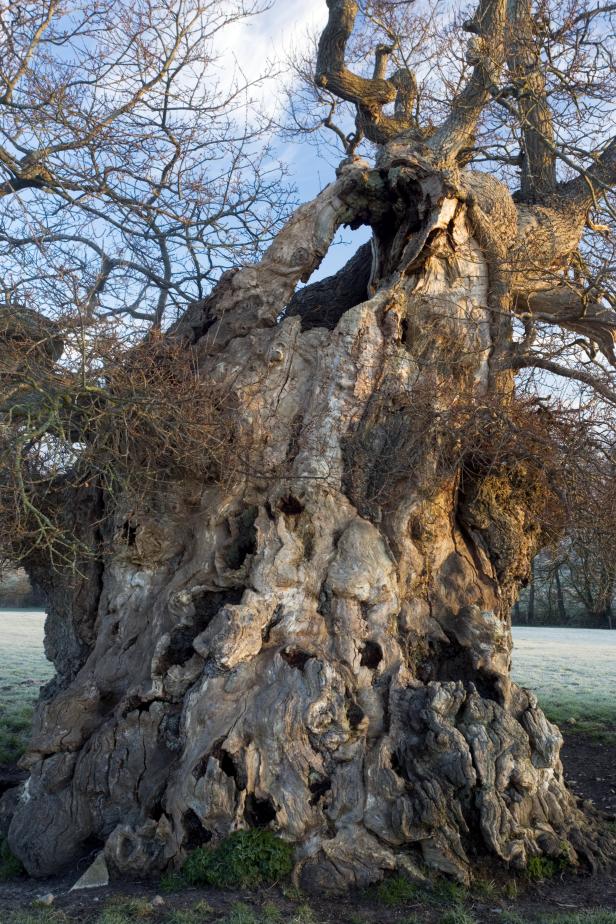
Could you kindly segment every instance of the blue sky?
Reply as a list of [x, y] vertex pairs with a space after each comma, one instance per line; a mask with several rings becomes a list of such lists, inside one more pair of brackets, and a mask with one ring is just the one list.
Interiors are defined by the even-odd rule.
[[[229, 66], [229, 73], [234, 66], [239, 67], [247, 79], [255, 79], [265, 74], [274, 72], [290, 51], [304, 47], [308, 44], [310, 35], [318, 35], [327, 21], [327, 8], [325, 0], [274, 0], [270, 9], [233, 26], [225, 32], [221, 50], [221, 63]], [[275, 154], [289, 169], [290, 177], [296, 186], [300, 202], [309, 200], [335, 178], [333, 165], [318, 154], [313, 145], [300, 140], [279, 143]], [[341, 229], [335, 243], [312, 278], [322, 278], [335, 272], [370, 235], [369, 229], [363, 228], [356, 231]], [[283, 77], [265, 82], [261, 90], [261, 101], [264, 108], [271, 113], [282, 105], [282, 96], [278, 93], [284, 81]]]

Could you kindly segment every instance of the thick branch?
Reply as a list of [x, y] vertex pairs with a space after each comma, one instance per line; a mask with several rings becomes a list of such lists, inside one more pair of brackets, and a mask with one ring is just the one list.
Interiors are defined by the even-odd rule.
[[298, 290], [293, 296], [285, 312], [285, 316], [299, 316], [302, 320], [302, 329], [306, 330], [317, 327], [334, 328], [341, 317], [346, 311], [368, 298], [368, 285], [370, 277], [372, 261], [372, 244], [368, 242], [361, 246], [351, 259], [334, 275]]
[[175, 328], [175, 332], [195, 340], [207, 335], [204, 350], [218, 353], [232, 337], [244, 335], [253, 328], [272, 326], [290, 300], [299, 281], [307, 281], [324, 257], [338, 228], [344, 224], [359, 225], [363, 223], [373, 223], [383, 218], [389, 207], [387, 199], [383, 194], [383, 181], [378, 171], [369, 170], [362, 161], [343, 167], [336, 182], [327, 187], [312, 201], [300, 207], [277, 236], [260, 263], [226, 273], [206, 301], [194, 305]]
[[505, 0], [480, 0], [472, 25], [467, 28], [476, 35], [468, 54], [469, 61], [474, 65], [472, 74], [467, 84], [453, 101], [449, 115], [429, 141], [427, 145], [445, 160], [453, 161], [462, 149], [471, 146], [478, 121], [484, 108], [491, 99], [492, 89], [498, 80], [504, 59], [504, 48]]
[[599, 394], [611, 404], [616, 406], [616, 392], [596, 376], [583, 370], [562, 365], [554, 361], [531, 353], [509, 359], [507, 367], [516, 370], [527, 368], [541, 369], [561, 377], [587, 385]]
[[[329, 19], [319, 41], [315, 79], [316, 86], [327, 89], [338, 97], [354, 104], [357, 108], [359, 125], [367, 137], [376, 143], [384, 143], [412, 127], [412, 104], [416, 96], [415, 78], [408, 72], [404, 75], [399, 71], [389, 80], [384, 76], [390, 50], [386, 45], [377, 47], [374, 75], [371, 79], [361, 77], [348, 70], [345, 65], [346, 46], [352, 32], [358, 10], [356, 0], [327, 0]], [[382, 106], [395, 101], [395, 114], [393, 118], [383, 114]]]
[[[377, 76], [371, 79], [362, 78], [349, 71], [345, 66], [345, 55], [346, 45], [351, 35], [358, 10], [358, 6], [355, 0], [326, 0], [330, 12], [328, 21], [319, 41], [315, 81], [318, 86], [326, 88], [341, 98], [359, 105], [372, 106], [381, 106], [396, 99], [396, 88], [388, 81], [382, 77]], [[383, 55], [377, 55], [378, 62]]]
[[601, 153], [597, 153], [594, 159], [594, 163], [579, 176], [563, 185], [560, 191], [568, 200], [574, 202], [578, 207], [588, 210], [610, 189], [616, 184], [616, 135]]
[[546, 86], [539, 53], [534, 41], [533, 30], [533, 18], [530, 0], [508, 0], [507, 9], [508, 26], [506, 43], [507, 51], [507, 61], [512, 83], [517, 92], [518, 110], [524, 142], [524, 155], [522, 163], [521, 186], [521, 197], [527, 201], [549, 194], [555, 189], [556, 183], [553, 122], [552, 113], [547, 101]]
[[523, 294], [516, 297], [515, 310], [530, 313], [535, 320], [557, 324], [582, 335], [596, 343], [601, 351], [612, 364], [616, 365], [615, 345], [616, 341], [616, 312], [597, 302], [585, 300], [582, 294], [569, 287], [563, 286], [549, 290]]

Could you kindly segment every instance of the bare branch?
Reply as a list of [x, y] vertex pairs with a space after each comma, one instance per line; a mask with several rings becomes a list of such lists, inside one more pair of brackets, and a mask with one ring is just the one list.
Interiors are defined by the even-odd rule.
[[[340, 98], [354, 104], [358, 111], [358, 122], [367, 137], [377, 143], [383, 143], [412, 127], [411, 106], [416, 93], [416, 84], [413, 74], [403, 75], [399, 71], [391, 80], [384, 77], [391, 50], [390, 46], [380, 45], [376, 48], [374, 75], [371, 79], [356, 75], [345, 66], [345, 55], [347, 44], [352, 32], [358, 10], [357, 0], [327, 0], [329, 18], [319, 42], [316, 66], [315, 82], [318, 87], [325, 88]], [[393, 118], [382, 113], [383, 105], [395, 102], [395, 114]]]
[[616, 366], [616, 311], [577, 292], [572, 288], [565, 285], [545, 291], [539, 291], [517, 296], [515, 303], [516, 311], [528, 312], [534, 320], [557, 324], [582, 335], [596, 343], [609, 362]]
[[616, 137], [613, 137], [602, 151], [597, 151], [593, 156], [593, 161], [592, 165], [580, 172], [579, 176], [560, 187], [560, 192], [566, 199], [587, 211], [595, 205], [616, 183]]
[[469, 43], [468, 60], [473, 66], [473, 72], [467, 84], [451, 103], [449, 114], [428, 142], [428, 146], [446, 160], [453, 161], [461, 150], [471, 145], [477, 124], [483, 110], [492, 97], [492, 89], [498, 81], [504, 58], [504, 33], [506, 0], [480, 0], [472, 25], [467, 27], [476, 37]]
[[535, 368], [544, 370], [558, 376], [586, 385], [612, 405], [616, 405], [616, 391], [597, 375], [589, 373], [577, 367], [567, 366], [540, 355], [532, 353], [510, 358], [507, 364], [507, 368], [518, 370]]

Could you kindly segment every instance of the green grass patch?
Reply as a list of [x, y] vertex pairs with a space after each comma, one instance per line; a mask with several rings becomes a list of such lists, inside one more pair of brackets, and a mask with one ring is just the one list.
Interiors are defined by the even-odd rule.
[[602, 743], [612, 745], [616, 744], [616, 714], [611, 710], [599, 710], [589, 717], [581, 716], [579, 706], [563, 705], [559, 703], [552, 703], [548, 702], [541, 704], [549, 721], [559, 726], [565, 735], [582, 734]]
[[503, 912], [498, 919], [504, 924], [616, 924], [616, 911], [600, 908], [595, 908], [552, 914], [522, 915], [516, 912]]
[[190, 885], [207, 885], [223, 889], [242, 888], [253, 888], [274, 883], [284, 879], [291, 873], [293, 866], [293, 847], [267, 830], [254, 828], [233, 833], [215, 848], [201, 847], [191, 852], [182, 868], [182, 875]]
[[557, 858], [541, 856], [534, 856], [529, 858], [526, 869], [526, 877], [532, 881], [541, 881], [552, 878], [567, 869], [570, 865], [569, 858], [565, 854]]
[[461, 907], [469, 896], [468, 890], [458, 883], [441, 878], [427, 884], [413, 882], [405, 876], [399, 874], [385, 878], [378, 886], [369, 890], [377, 903], [390, 908], [400, 908], [412, 902], [420, 903], [434, 907]]
[[14, 697], [12, 702], [0, 705], [0, 764], [13, 765], [23, 753], [27, 742], [31, 727], [33, 707], [30, 702], [20, 702], [18, 697]]
[[3, 924], [73, 924], [73, 921], [64, 912], [54, 909], [34, 909], [30, 910], [22, 910], [9, 913], [8, 918], [3, 921]]
[[278, 907], [271, 902], [267, 902], [264, 906], [257, 910], [243, 903], [236, 903], [219, 924], [318, 924], [310, 906], [304, 905], [294, 911], [291, 917], [286, 916]]
[[242, 903], [239, 903], [233, 907], [229, 913], [224, 919], [224, 924], [260, 924], [259, 919], [255, 911], [248, 906]]
[[616, 911], [612, 910], [597, 908], [599, 909], [589, 909], [576, 912], [566, 912], [555, 915], [543, 916], [539, 918], [540, 924], [616, 924]]
[[111, 898], [97, 919], [97, 924], [126, 924], [141, 921], [145, 922], [156, 918], [156, 910], [147, 897], [129, 897], [118, 895]]
[[384, 905], [389, 908], [401, 907], [410, 902], [416, 900], [421, 891], [418, 885], [402, 875], [395, 875], [384, 879], [376, 889], [376, 897], [379, 903]]
[[444, 913], [439, 920], [439, 924], [477, 924], [476, 919], [464, 908], [460, 906], [456, 906]]
[[457, 882], [441, 878], [436, 880], [426, 893], [430, 902], [442, 905], [453, 906], [461, 905], [469, 898], [469, 892], [466, 887]]
[[189, 909], [172, 909], [165, 918], [165, 924], [204, 924], [209, 921], [214, 910], [207, 901], [201, 900]]

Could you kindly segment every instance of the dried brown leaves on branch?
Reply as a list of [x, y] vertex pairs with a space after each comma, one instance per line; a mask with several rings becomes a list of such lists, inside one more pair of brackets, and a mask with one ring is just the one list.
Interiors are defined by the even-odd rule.
[[[58, 338], [56, 326], [24, 309], [2, 316], [4, 349], [0, 361], [0, 557], [14, 560], [37, 550], [47, 553], [55, 567], [76, 567], [80, 557], [101, 553], [101, 548], [89, 547], [78, 539], [67, 498], [88, 487], [100, 495], [100, 520], [97, 535], [103, 546], [120, 502], [146, 507], [162, 489], [180, 481], [202, 485], [231, 479], [239, 461], [232, 453], [233, 413], [231, 393], [201, 376], [194, 353], [186, 344], [155, 333], [131, 346], [110, 331], [101, 330], [82, 339], [83, 331], [63, 324], [63, 344]], [[64, 345], [64, 360], [58, 361]]]
[[[132, 491], [164, 476], [192, 471], [207, 477], [256, 463], [238, 445], [234, 467], [221, 462], [230, 440], [220, 435], [220, 420], [232, 420], [233, 384], [205, 382], [189, 349], [150, 338], [129, 350], [100, 320], [127, 317], [158, 327], [193, 298], [202, 298], [225, 266], [247, 261], [274, 235], [287, 202], [285, 191], [267, 163], [270, 126], [246, 110], [250, 88], [237, 81], [212, 89], [217, 33], [259, 9], [259, 3], [180, 0], [67, 8], [54, 0], [46, 7], [21, 1], [9, 7], [2, 32], [0, 254], [4, 265], [6, 317], [14, 320], [16, 303], [61, 321], [27, 348], [28, 362], [12, 358], [10, 335], [2, 385], [6, 511], [28, 507], [23, 477], [34, 486], [67, 472], [90, 478], [93, 471], [108, 490], [113, 482], [129, 484]], [[611, 192], [616, 144], [605, 135], [612, 116], [615, 81], [611, 27], [616, 7], [573, 1], [483, 0], [475, 9], [445, 12], [430, 4], [329, 0], [329, 21], [312, 56], [294, 61], [297, 79], [290, 88], [287, 132], [318, 135], [323, 130], [351, 158], [391, 143], [432, 163], [449, 164], [451, 189], [467, 201], [476, 234], [491, 259], [491, 307], [502, 331], [492, 368], [519, 374], [519, 404], [479, 409], [462, 395], [447, 416], [434, 417], [434, 395], [426, 398], [426, 429], [450, 432], [450, 442], [438, 448], [455, 471], [457, 444], [473, 457], [483, 431], [495, 445], [516, 446], [540, 459], [545, 448], [535, 432], [542, 402], [551, 403], [552, 420], [578, 421], [576, 431], [599, 443], [612, 423], [598, 417], [590, 396], [598, 393], [605, 406], [614, 404], [614, 213]], [[468, 166], [488, 171], [506, 185], [485, 188], [475, 182]], [[409, 467], [421, 430], [403, 439], [402, 465]], [[25, 528], [23, 516], [16, 534], [43, 536], [45, 520]], [[376, 491], [384, 496], [397, 468], [392, 459]], [[565, 447], [576, 425], [564, 422], [555, 443]], [[381, 203], [377, 225], [401, 215]], [[515, 209], [506, 203], [506, 188], [514, 193]], [[57, 357], [60, 339], [66, 339], [64, 359]]]

